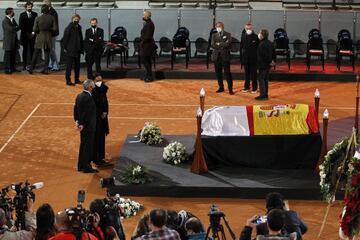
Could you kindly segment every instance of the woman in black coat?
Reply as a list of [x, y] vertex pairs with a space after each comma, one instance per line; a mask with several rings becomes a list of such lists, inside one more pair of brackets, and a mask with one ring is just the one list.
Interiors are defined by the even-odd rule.
[[155, 29], [154, 23], [152, 22], [151, 17], [151, 12], [147, 10], [145, 10], [143, 15], [144, 25], [141, 31], [140, 44], [140, 56], [144, 66], [145, 70], [145, 75], [144, 80], [145, 82], [149, 82], [153, 80], [152, 71], [152, 65], [151, 60], [156, 48], [155, 42], [153, 37]]

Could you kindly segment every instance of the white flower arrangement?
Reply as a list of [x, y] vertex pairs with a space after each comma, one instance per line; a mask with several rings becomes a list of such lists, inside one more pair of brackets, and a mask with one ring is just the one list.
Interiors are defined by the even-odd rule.
[[133, 201], [128, 198], [120, 198], [120, 206], [123, 210], [123, 218], [129, 218], [133, 216], [136, 216], [138, 212], [142, 209], [143, 209], [143, 205], [135, 201]]
[[160, 128], [156, 123], [148, 122], [146, 122], [144, 126], [140, 132], [138, 136], [140, 139], [140, 141], [146, 144], [150, 145], [154, 145], [159, 144], [163, 142], [163, 139]]
[[151, 178], [149, 177], [148, 172], [146, 168], [139, 165], [132, 165], [134, 166], [129, 166], [125, 171], [123, 176], [120, 180], [124, 183], [131, 184], [144, 184], [150, 182], [151, 182]]
[[181, 143], [176, 141], [172, 143], [171, 143], [164, 148], [163, 155], [163, 160], [167, 163], [175, 165], [177, 165], [188, 160], [188, 154], [187, 154], [185, 146]]

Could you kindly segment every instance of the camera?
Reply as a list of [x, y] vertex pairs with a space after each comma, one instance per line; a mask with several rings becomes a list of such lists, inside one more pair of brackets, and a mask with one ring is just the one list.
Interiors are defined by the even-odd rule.
[[220, 211], [219, 207], [213, 204], [213, 205], [210, 206], [210, 211], [208, 215], [209, 217], [210, 224], [213, 228], [217, 228], [220, 224], [220, 221], [222, 217], [225, 217], [225, 215], [224, 213]]
[[102, 216], [100, 216], [102, 220], [104, 226], [109, 227], [109, 226], [113, 227], [116, 231], [118, 235], [121, 240], [125, 240], [125, 235], [121, 220], [122, 209], [120, 205], [121, 202], [119, 193], [114, 196], [110, 196], [109, 193], [107, 198], [104, 198], [104, 202], [105, 206], [104, 207]]
[[267, 221], [267, 216], [266, 215], [262, 216], [259, 216], [252, 222], [258, 225], [259, 224], [266, 223]]

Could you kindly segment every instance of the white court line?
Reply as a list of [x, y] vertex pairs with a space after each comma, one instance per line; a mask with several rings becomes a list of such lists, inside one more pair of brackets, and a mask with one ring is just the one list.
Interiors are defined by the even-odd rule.
[[22, 123], [17, 129], [10, 137], [5, 144], [1, 147], [0, 152], [1, 153], [12, 140], [15, 136], [21, 129], [32, 116], [39, 107], [41, 104], [40, 102], [32, 111]]
[[[200, 105], [198, 104], [154, 104], [148, 103], [150, 104], [132, 103], [115, 103], [111, 104], [111, 103], [108, 105], [113, 106], [141, 106], [160, 107], [197, 107]], [[324, 109], [343, 110], [355, 110], [355, 107], [347, 107], [339, 106], [335, 107], [329, 106], [320, 106], [320, 109]], [[40, 103], [43, 105], [74, 105], [74, 103]], [[204, 105], [208, 107], [218, 106], [220, 105], [211, 105], [213, 104], [206, 105], [206, 104]]]
[[[168, 120], [196, 120], [196, 117], [192, 118], [172, 118], [154, 117], [118, 117], [109, 117], [109, 119], [115, 119], [132, 120]], [[36, 116], [32, 116], [32, 118], [74, 118], [71, 116], [56, 116], [38, 115], [34, 115]]]

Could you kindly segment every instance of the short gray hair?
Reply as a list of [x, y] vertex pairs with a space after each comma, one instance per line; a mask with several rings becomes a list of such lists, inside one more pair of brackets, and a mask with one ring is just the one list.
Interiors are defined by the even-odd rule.
[[93, 89], [95, 86], [93, 80], [89, 79], [88, 79], [83, 82], [83, 86], [84, 90], [89, 90], [91, 86]]

